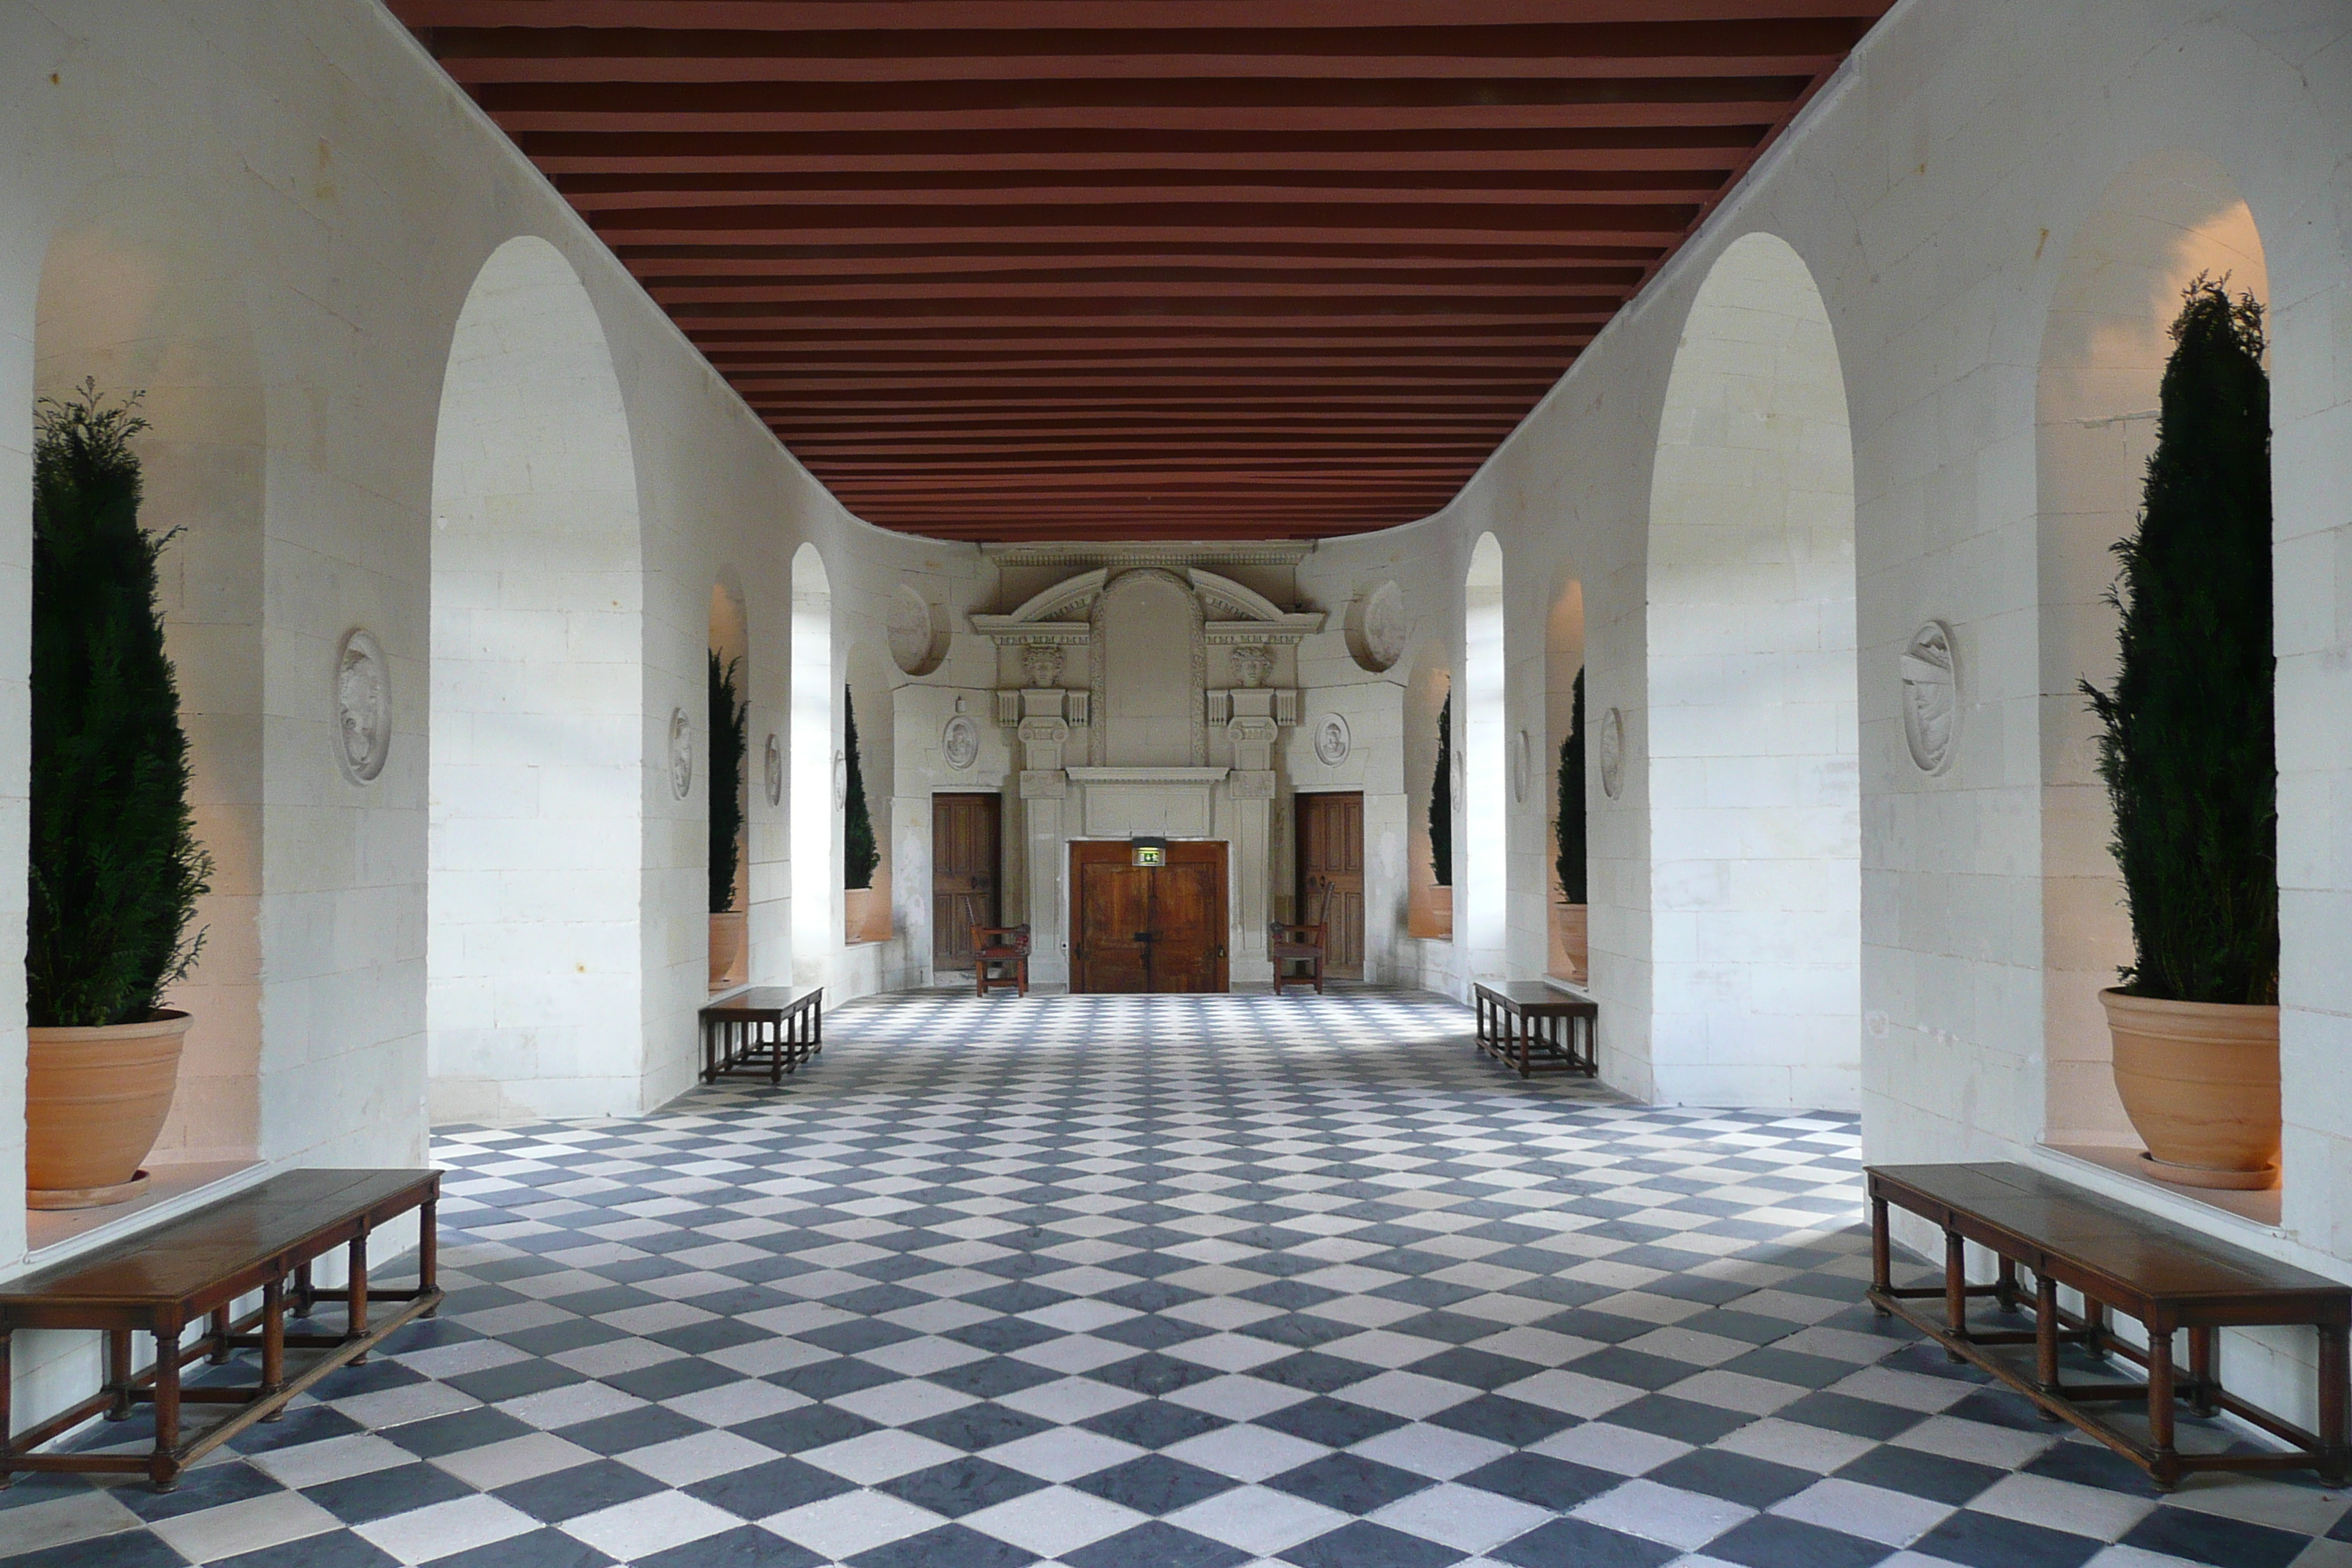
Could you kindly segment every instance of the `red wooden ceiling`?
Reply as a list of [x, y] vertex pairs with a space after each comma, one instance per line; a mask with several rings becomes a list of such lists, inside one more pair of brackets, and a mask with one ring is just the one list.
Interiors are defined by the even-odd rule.
[[856, 513], [884, 527], [975, 540], [1259, 538], [1361, 532], [1440, 509], [1793, 115], [1892, 0], [387, 0], [394, 12], [545, 173], [793, 451]]

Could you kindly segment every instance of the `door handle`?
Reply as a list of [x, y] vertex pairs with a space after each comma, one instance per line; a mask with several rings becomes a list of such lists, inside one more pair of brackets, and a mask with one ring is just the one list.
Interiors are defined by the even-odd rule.
[[1139, 943], [1150, 943], [1154, 939], [1153, 933], [1147, 931], [1134, 933], [1129, 940]]

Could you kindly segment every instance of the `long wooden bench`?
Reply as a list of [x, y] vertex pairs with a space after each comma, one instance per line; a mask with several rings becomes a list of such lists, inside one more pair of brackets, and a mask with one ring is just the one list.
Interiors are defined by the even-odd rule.
[[1575, 996], [1538, 982], [1500, 982], [1475, 984], [1475, 1042], [1480, 1051], [1514, 1068], [1524, 1079], [1535, 1073], [1564, 1072], [1597, 1077], [1598, 1004], [1589, 999]]
[[[295, 1170], [123, 1242], [0, 1287], [0, 1487], [22, 1471], [145, 1474], [158, 1491], [170, 1491], [194, 1459], [257, 1422], [275, 1418], [293, 1397], [338, 1368], [362, 1362], [372, 1348], [415, 1317], [430, 1316], [443, 1299], [436, 1270], [437, 1171], [404, 1170]], [[94, 1330], [106, 1334], [106, 1378], [99, 1394], [21, 1433], [15, 1433], [9, 1405], [12, 1335], [16, 1329]], [[44, 1453], [40, 1447], [98, 1415], [123, 1420], [142, 1403], [152, 1405], [155, 1432], [152, 1454]], [[367, 1251], [371, 1234], [412, 1208], [420, 1212], [419, 1280], [414, 1289], [386, 1289], [370, 1283]], [[240, 1348], [260, 1351], [259, 1382], [255, 1386], [184, 1387], [183, 1368], [199, 1357], [225, 1365]], [[288, 1333], [289, 1296], [295, 1316], [307, 1319], [320, 1300], [343, 1304], [341, 1331]], [[315, 1287], [311, 1266], [338, 1247], [348, 1248], [350, 1283], [341, 1289]], [[237, 1405], [226, 1419], [184, 1436], [182, 1409], [188, 1403]], [[142, 1331], [154, 1338], [154, 1364], [134, 1374], [131, 1336]], [[289, 1374], [288, 1350], [320, 1352]], [[257, 1292], [261, 1305], [237, 1315], [233, 1304]], [[194, 1344], [182, 1344], [188, 1329], [204, 1326]]]
[[708, 1085], [727, 1078], [764, 1077], [773, 1085], [823, 1049], [823, 987], [798, 993], [785, 987], [753, 987], [721, 998], [699, 1010], [702, 1058], [701, 1081]]
[[[2347, 1447], [2347, 1333], [2352, 1331], [2352, 1288], [2096, 1197], [2042, 1173], [2011, 1163], [1872, 1167], [1866, 1174], [1873, 1230], [1872, 1304], [1934, 1337], [1954, 1359], [1970, 1363], [2146, 1468], [2158, 1488], [2168, 1490], [2190, 1471], [2313, 1468], [2331, 1486], [2352, 1480], [2352, 1447]], [[2216, 1366], [2215, 1336], [2222, 1327], [2309, 1326], [2317, 1331], [2317, 1433], [2306, 1431], [2223, 1390]], [[2287, 1442], [2292, 1449], [2264, 1453], [2181, 1453], [2176, 1447], [2176, 1405], [2184, 1401], [2200, 1415], [2224, 1410]], [[1891, 1280], [1890, 1208], [1915, 1214], [1943, 1229], [1945, 1279], [1937, 1286], [1897, 1289]], [[2062, 1377], [2061, 1347], [2072, 1345], [2096, 1358], [2120, 1358], [2145, 1368], [2144, 1380], [2084, 1382]], [[2092, 1407], [2145, 1403], [2146, 1438], [2100, 1416]], [[1970, 1302], [1990, 1298], [2002, 1313], [2030, 1315], [2030, 1329], [2007, 1329], [1970, 1318]], [[1967, 1243], [1976, 1243], [1997, 1258], [1994, 1279], [1971, 1283], [1965, 1269]], [[2147, 1331], [2145, 1350], [2116, 1335], [2108, 1322], [2111, 1310], [2134, 1319]], [[2174, 1336], [2188, 1335], [2187, 1372], [2175, 1365]], [[2082, 1311], [2061, 1308], [2060, 1288], [2079, 1293]], [[2032, 1365], [2001, 1349], [2032, 1345]], [[1940, 1312], [1912, 1307], [1914, 1301], [1938, 1301]]]

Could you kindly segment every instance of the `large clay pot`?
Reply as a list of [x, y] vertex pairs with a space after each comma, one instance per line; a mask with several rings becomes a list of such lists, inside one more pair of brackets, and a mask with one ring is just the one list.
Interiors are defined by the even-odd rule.
[[2147, 1173], [2180, 1185], [2259, 1191], [2277, 1184], [2282, 1123], [2279, 1047], [2279, 1009], [2273, 1005], [2202, 1004], [2147, 998], [2109, 989], [2100, 992], [2114, 1038], [2113, 1070], [2119, 1096], [2135, 1128], [2147, 1145]]
[[1581, 982], [1589, 978], [1589, 951], [1588, 906], [1583, 904], [1556, 903], [1552, 911], [1550, 963], [1549, 973], [1558, 978]]
[[1449, 939], [1453, 933], [1453, 888], [1431, 885], [1412, 889], [1408, 906], [1408, 935], [1412, 938], [1435, 940]]
[[743, 984], [748, 970], [748, 915], [742, 911], [718, 911], [709, 915], [709, 985], [714, 992]]
[[891, 914], [887, 889], [878, 887], [846, 890], [845, 897], [845, 940], [852, 944], [887, 942], [891, 936]]
[[154, 1146], [173, 1100], [184, 1038], [192, 1019], [184, 1012], [161, 1011], [144, 1022], [100, 1026], [35, 1026], [28, 1029], [26, 1117], [27, 1204], [36, 1208], [87, 1208], [128, 1200], [143, 1185], [139, 1166]]

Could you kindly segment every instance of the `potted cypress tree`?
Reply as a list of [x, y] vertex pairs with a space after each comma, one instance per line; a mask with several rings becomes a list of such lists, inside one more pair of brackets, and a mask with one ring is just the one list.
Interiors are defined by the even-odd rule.
[[1436, 758], [1428, 807], [1427, 822], [1431, 848], [1432, 883], [1413, 889], [1408, 909], [1408, 934], [1416, 938], [1446, 939], [1453, 934], [1453, 762], [1450, 690], [1440, 709]]
[[1587, 839], [1585, 800], [1584, 675], [1581, 668], [1573, 679], [1570, 725], [1560, 748], [1557, 781], [1555, 832], [1556, 855], [1555, 868], [1559, 901], [1554, 926], [1556, 940], [1554, 961], [1563, 978], [1586, 979], [1589, 963]]
[[846, 940], [854, 943], [887, 941], [892, 932], [887, 882], [877, 881], [880, 859], [864, 782], [854, 701], [845, 687], [845, 869]]
[[709, 987], [713, 992], [743, 983], [748, 970], [747, 912], [739, 907], [744, 763], [748, 710], [740, 698], [739, 659], [723, 663], [715, 650], [708, 654], [708, 707], [711, 737], [708, 856]]
[[2100, 766], [2115, 812], [2114, 854], [2122, 876], [2134, 934], [2135, 962], [2102, 994], [2114, 1037], [2114, 1075], [2122, 1102], [2146, 1143], [2150, 1173], [2184, 1185], [2258, 1190], [2276, 1183], [2281, 1135], [2270, 432], [2262, 309], [2249, 297], [2232, 300], [2221, 284], [2200, 276], [2187, 289], [2162, 383], [2160, 421], [2137, 531], [2115, 548], [2123, 566], [2110, 600], [2122, 611], [2119, 672], [2110, 691], [2083, 686], [2101, 723]]
[[105, 405], [91, 381], [72, 397], [41, 400], [37, 417], [33, 521], [29, 869], [26, 971], [28, 1030], [26, 1177], [30, 1207], [72, 1209], [128, 1200], [145, 1184], [142, 1170], [172, 1104], [188, 1015], [159, 1006], [163, 993], [194, 967], [204, 939], [188, 928], [212, 865], [194, 835], [188, 751], [157, 603], [158, 557], [171, 538], [140, 529], [141, 467], [129, 444], [147, 425], [135, 412], [138, 397]]

